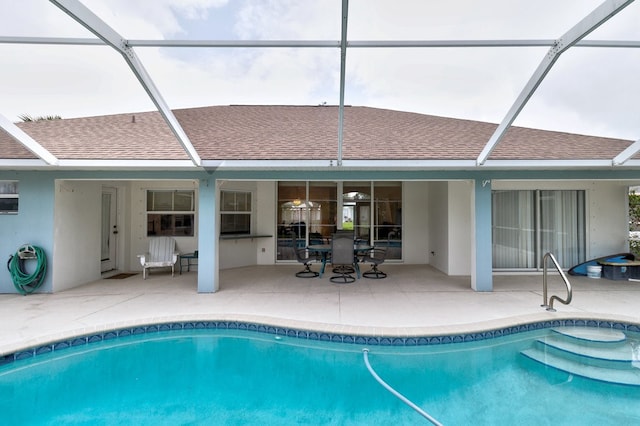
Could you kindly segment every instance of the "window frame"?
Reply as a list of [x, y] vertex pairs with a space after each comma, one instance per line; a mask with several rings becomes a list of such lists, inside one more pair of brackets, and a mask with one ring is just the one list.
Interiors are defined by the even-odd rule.
[[[146, 237], [160, 236], [183, 237], [196, 237], [196, 191], [192, 189], [172, 188], [174, 189], [146, 189], [145, 212], [147, 223]], [[185, 206], [181, 204], [180, 200], [176, 200], [176, 196], [188, 194], [190, 198], [188, 209], [184, 209]], [[154, 226], [157, 221], [160, 225], [160, 230], [157, 232], [151, 232], [149, 226], [152, 222]], [[166, 195], [171, 193], [171, 199], [157, 200], [158, 207], [156, 210], [156, 197], [162, 195]], [[180, 220], [186, 223], [185, 218], [189, 218], [191, 223], [187, 225], [180, 226]], [[150, 216], [158, 216], [157, 219], [150, 220]], [[180, 228], [184, 232], [177, 232]]]
[[[0, 180], [0, 201], [0, 215], [17, 215], [19, 212], [19, 181], [15, 180]], [[5, 200], [15, 200], [15, 208], [4, 208]], [[13, 193], [9, 191], [11, 187], [15, 188]]]
[[[252, 235], [254, 216], [253, 212], [254, 204], [254, 195], [252, 191], [244, 190], [225, 189], [220, 191], [220, 206], [219, 210], [220, 218], [220, 223], [219, 236], [233, 236]], [[226, 230], [227, 222], [224, 218], [230, 218], [234, 216], [233, 224], [229, 224], [233, 229]], [[246, 227], [241, 226], [236, 220], [239, 216], [243, 216]], [[237, 199], [241, 196], [243, 200]]]
[[[393, 247], [387, 254], [387, 259], [401, 262], [404, 258], [402, 234], [403, 224], [403, 209], [405, 201], [404, 182], [399, 180], [320, 180], [296, 181], [277, 180], [275, 215], [276, 219], [275, 227], [277, 231], [276, 262], [293, 260], [293, 254], [290, 250], [290, 233], [294, 232], [299, 240], [299, 244], [308, 244], [328, 243], [338, 228], [345, 229], [344, 223], [339, 223], [344, 217], [345, 206], [353, 208], [353, 215], [356, 219], [354, 234], [360, 242], [368, 242], [373, 245]], [[392, 223], [386, 224], [381, 223], [379, 212], [383, 204], [392, 205], [396, 214]], [[387, 188], [391, 188], [394, 196], [390, 199], [384, 196], [389, 195]], [[384, 234], [383, 238], [378, 238], [382, 228]], [[295, 214], [289, 214], [289, 210], [295, 210]], [[365, 221], [361, 220], [364, 213]]]

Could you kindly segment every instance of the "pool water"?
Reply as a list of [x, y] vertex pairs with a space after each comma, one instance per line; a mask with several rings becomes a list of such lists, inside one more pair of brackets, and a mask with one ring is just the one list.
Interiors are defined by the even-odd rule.
[[[402, 425], [427, 424], [426, 420], [379, 385], [365, 367], [361, 345], [320, 342], [235, 330], [185, 330], [132, 336], [63, 350], [0, 367], [0, 423], [4, 425], [122, 424], [151, 425], [298, 425]], [[640, 424], [640, 387], [614, 385], [576, 377], [541, 365], [521, 355], [520, 350], [529, 348], [534, 340], [550, 331], [540, 330], [478, 342], [411, 347], [379, 346], [369, 347], [369, 361], [380, 377], [444, 425], [605, 425]]]

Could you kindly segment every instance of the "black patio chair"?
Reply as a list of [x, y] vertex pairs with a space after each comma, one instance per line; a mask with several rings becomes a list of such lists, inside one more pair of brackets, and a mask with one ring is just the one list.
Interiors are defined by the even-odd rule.
[[316, 260], [316, 256], [310, 255], [305, 247], [298, 247], [298, 240], [295, 232], [291, 232], [291, 242], [292, 248], [295, 254], [296, 260], [300, 263], [304, 265], [304, 269], [296, 273], [296, 276], [300, 278], [313, 278], [319, 276], [319, 272], [313, 271], [311, 269], [311, 263]]
[[331, 276], [330, 281], [332, 282], [345, 284], [354, 282], [355, 278], [352, 274], [355, 270], [354, 264], [355, 260], [354, 255], [354, 241], [352, 236], [345, 234], [335, 234], [332, 236], [331, 247], [331, 260], [333, 272], [338, 275]]
[[371, 264], [371, 269], [362, 273], [362, 277], [373, 279], [382, 279], [387, 277], [386, 273], [378, 269], [378, 266], [385, 262], [390, 242], [386, 241], [386, 246], [375, 246], [364, 255], [362, 259], [362, 263], [367, 263]]

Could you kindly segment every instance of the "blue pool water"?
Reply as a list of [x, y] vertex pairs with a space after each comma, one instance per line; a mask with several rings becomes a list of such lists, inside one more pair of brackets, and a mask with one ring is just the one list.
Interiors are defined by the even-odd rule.
[[[363, 361], [363, 345], [312, 341], [239, 330], [181, 330], [125, 337], [61, 350], [0, 366], [0, 423], [4, 425], [117, 425], [221, 425], [404, 425], [427, 424], [423, 418], [390, 394], [371, 377]], [[476, 342], [407, 347], [369, 346], [369, 361], [380, 377], [444, 425], [617, 425], [640, 424], [640, 388], [592, 381], [543, 367], [521, 355], [520, 350], [530, 347], [534, 339], [551, 332], [540, 330]]]

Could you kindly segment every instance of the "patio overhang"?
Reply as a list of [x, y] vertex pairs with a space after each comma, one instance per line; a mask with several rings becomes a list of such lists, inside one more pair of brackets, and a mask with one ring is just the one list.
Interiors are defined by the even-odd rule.
[[146, 170], [150, 171], [159, 170], [194, 171], [194, 166], [191, 160], [101, 160], [73, 159], [59, 160], [54, 164], [49, 164], [37, 159], [0, 159], [0, 169], [25, 170], [50, 170], [52, 165], [56, 165], [56, 170], [103, 170], [107, 171], [128, 170]]
[[[473, 159], [441, 160], [343, 160], [342, 165], [337, 165], [333, 159], [303, 161], [293, 160], [227, 160], [215, 162], [204, 160], [203, 165], [204, 169], [231, 170], [302, 170], [335, 171], [360, 170], [464, 170], [468, 171], [481, 170], [519, 170], [523, 169], [548, 170], [578, 170], [593, 169], [611, 170], [613, 166], [611, 160], [605, 159], [548, 160], [525, 159], [511, 160], [489, 160], [480, 168]], [[616, 167], [617, 170], [640, 168], [640, 160], [632, 160]]]

